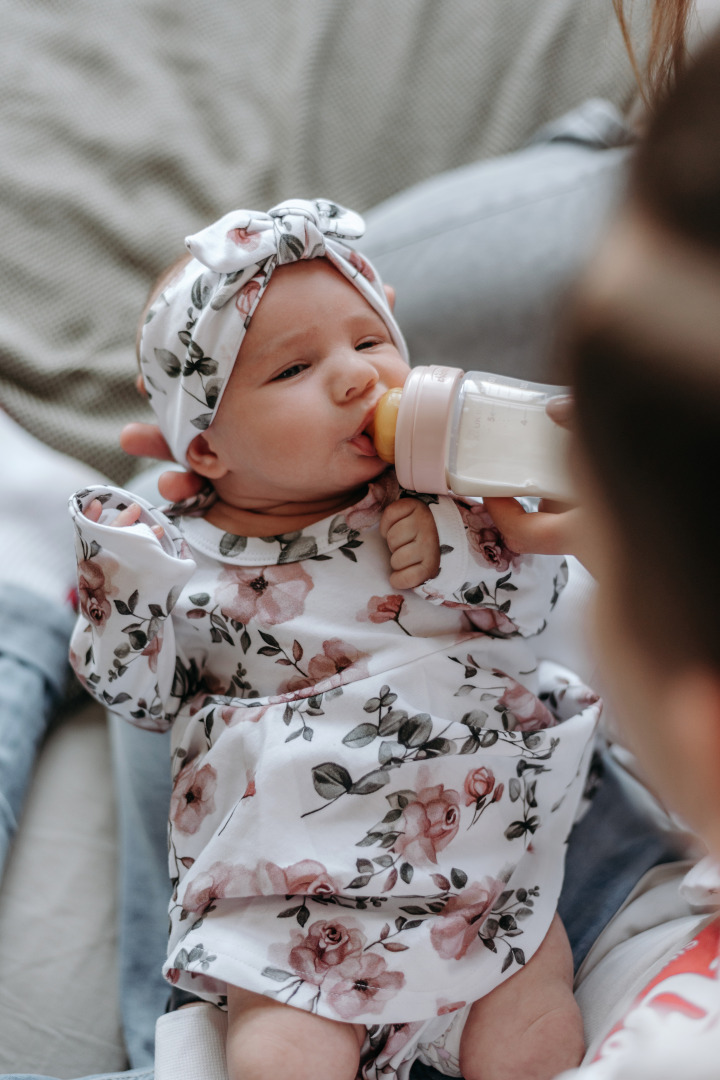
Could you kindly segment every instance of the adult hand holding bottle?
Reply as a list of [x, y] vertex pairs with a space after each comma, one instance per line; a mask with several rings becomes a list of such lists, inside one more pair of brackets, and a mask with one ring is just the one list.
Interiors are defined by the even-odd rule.
[[[541, 500], [537, 513], [528, 513], [515, 498], [503, 497], [485, 497], [484, 502], [508, 547], [519, 554], [573, 554], [590, 570], [592, 560], [588, 553], [584, 511], [582, 506], [545, 499]], [[551, 398], [546, 407], [547, 414], [559, 426], [572, 430], [574, 413], [572, 396], [565, 395]]]

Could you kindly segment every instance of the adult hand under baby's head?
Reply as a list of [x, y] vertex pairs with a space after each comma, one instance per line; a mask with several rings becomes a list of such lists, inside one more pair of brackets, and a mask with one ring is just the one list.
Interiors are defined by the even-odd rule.
[[[162, 461], [174, 461], [173, 456], [157, 424], [134, 422], [124, 426], [120, 436], [120, 445], [125, 452], [133, 456], [153, 458]], [[175, 468], [163, 473], [158, 480], [158, 489], [163, 498], [172, 503], [179, 503], [198, 494], [205, 485], [204, 479], [191, 471]]]

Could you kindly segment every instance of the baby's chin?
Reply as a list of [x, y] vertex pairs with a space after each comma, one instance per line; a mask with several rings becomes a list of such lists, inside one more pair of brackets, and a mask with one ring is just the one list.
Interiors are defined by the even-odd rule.
[[365, 459], [367, 463], [367, 470], [365, 470], [365, 475], [366, 483], [375, 480], [388, 470], [391, 466], [376, 455], [374, 457]]

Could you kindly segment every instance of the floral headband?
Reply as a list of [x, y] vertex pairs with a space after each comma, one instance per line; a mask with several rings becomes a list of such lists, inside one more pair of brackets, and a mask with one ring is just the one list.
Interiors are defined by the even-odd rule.
[[164, 435], [176, 459], [183, 464], [192, 439], [209, 426], [215, 416], [248, 326], [276, 267], [301, 260], [325, 257], [354, 285], [385, 322], [401, 355], [408, 360], [406, 344], [389, 306], [379, 275], [366, 259], [342, 241], [361, 237], [365, 226], [359, 214], [326, 200], [296, 200], [284, 202], [265, 213], [247, 210], [231, 212], [185, 241], [193, 257], [176, 275], [149, 308], [140, 338], [139, 356], [146, 389]]

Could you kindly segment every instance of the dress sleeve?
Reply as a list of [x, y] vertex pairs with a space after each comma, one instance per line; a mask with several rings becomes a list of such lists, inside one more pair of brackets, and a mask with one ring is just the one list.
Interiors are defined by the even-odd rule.
[[438, 530], [441, 561], [439, 575], [413, 590], [430, 602], [465, 608], [469, 619], [480, 630], [498, 637], [531, 636], [544, 629], [547, 619], [567, 581], [567, 565], [563, 557], [517, 554], [509, 549], [482, 501], [442, 497], [428, 503]]
[[[70, 501], [70, 512], [74, 522], [78, 573], [78, 618], [70, 643], [70, 662], [81, 682], [98, 701], [140, 727], [160, 731], [168, 728], [183, 699], [173, 694], [177, 654], [172, 609], [182, 589], [196, 569], [180, 533], [162, 513], [143, 500], [111, 487], [94, 487], [75, 494]], [[129, 527], [113, 527], [110, 523], [120, 510], [134, 502], [143, 508], [139, 522]], [[103, 512], [99, 522], [91, 522], [82, 511], [94, 498], [103, 502]], [[157, 523], [166, 530], [160, 541], [150, 529]]]

